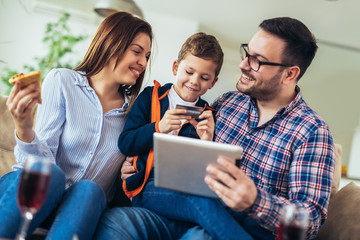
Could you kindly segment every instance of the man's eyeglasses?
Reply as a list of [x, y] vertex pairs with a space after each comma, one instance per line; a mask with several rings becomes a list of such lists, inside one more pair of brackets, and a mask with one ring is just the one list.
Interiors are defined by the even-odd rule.
[[264, 62], [259, 60], [254, 56], [250, 55], [248, 52], [248, 44], [241, 44], [240, 48], [240, 52], [241, 58], [243, 61], [247, 56], [248, 60], [248, 63], [251, 69], [255, 71], [255, 72], [259, 71], [261, 65], [282, 66], [285, 67], [295, 66], [291, 64], [285, 64], [269, 62]]

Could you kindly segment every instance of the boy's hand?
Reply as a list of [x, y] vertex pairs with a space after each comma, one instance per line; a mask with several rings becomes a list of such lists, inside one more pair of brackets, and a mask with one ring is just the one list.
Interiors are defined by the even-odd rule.
[[212, 112], [209, 110], [205, 111], [199, 116], [199, 119], [205, 119], [199, 122], [198, 122], [193, 118], [189, 121], [195, 128], [201, 140], [205, 140], [212, 141], [214, 136], [215, 123], [214, 120]]
[[186, 115], [186, 110], [184, 109], [174, 109], [166, 111], [163, 117], [160, 121], [158, 126], [159, 128], [160, 133], [168, 133], [174, 130], [180, 129], [181, 125], [181, 119], [189, 120], [192, 118], [191, 117]]

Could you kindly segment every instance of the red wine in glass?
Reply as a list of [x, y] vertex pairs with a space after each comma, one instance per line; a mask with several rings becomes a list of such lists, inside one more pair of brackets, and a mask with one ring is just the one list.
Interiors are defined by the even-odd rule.
[[47, 195], [50, 178], [50, 174], [45, 174], [40, 171], [24, 171], [23, 170], [18, 193], [18, 203], [22, 212], [30, 211], [35, 213], [40, 209]]
[[22, 221], [19, 232], [16, 238], [17, 240], [21, 240], [26, 238], [27, 233], [29, 225], [34, 216], [41, 207], [46, 199], [50, 182], [51, 174], [51, 164], [49, 160], [44, 158], [38, 157], [30, 156], [26, 161], [22, 171], [18, 188], [17, 195], [17, 202], [21, 212], [22, 216]]
[[306, 233], [305, 229], [299, 226], [293, 225], [284, 225], [284, 223], [281, 223], [279, 227], [276, 240], [301, 240], [306, 239]]
[[304, 208], [289, 204], [282, 207], [280, 211], [281, 216], [279, 228], [278, 228], [276, 240], [306, 240], [306, 232], [308, 225], [308, 219], [309, 215], [307, 210]]

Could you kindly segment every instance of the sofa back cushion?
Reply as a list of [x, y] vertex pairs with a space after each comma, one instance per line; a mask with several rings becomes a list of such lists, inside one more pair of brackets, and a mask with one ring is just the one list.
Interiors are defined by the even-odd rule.
[[13, 152], [14, 147], [16, 143], [14, 136], [14, 131], [15, 127], [11, 115], [8, 110], [6, 104], [7, 97], [0, 96], [0, 177], [11, 170], [11, 165], [15, 164], [15, 160]]

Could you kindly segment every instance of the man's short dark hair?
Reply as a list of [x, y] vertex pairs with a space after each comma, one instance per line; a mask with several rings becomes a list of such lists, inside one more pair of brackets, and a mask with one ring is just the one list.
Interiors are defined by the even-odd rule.
[[315, 56], [318, 47], [314, 36], [306, 26], [301, 22], [299, 20], [287, 17], [280, 17], [264, 20], [259, 26], [261, 29], [282, 39], [286, 42], [286, 46], [283, 52], [283, 63], [297, 65], [300, 69], [300, 73], [297, 79], [298, 81], [303, 75]]

